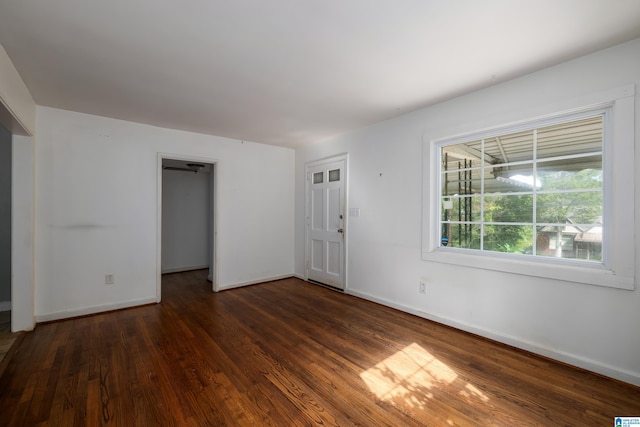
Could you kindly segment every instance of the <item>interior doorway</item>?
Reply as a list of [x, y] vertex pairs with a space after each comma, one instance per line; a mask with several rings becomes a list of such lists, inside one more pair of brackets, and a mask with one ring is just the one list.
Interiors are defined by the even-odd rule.
[[181, 156], [169, 154], [159, 154], [158, 159], [158, 255], [157, 296], [158, 303], [161, 299], [161, 274], [208, 268], [208, 279], [212, 282], [212, 291], [217, 291], [217, 269], [215, 261], [216, 241], [216, 205], [215, 201], [217, 181], [216, 176], [217, 160], [208, 158]]

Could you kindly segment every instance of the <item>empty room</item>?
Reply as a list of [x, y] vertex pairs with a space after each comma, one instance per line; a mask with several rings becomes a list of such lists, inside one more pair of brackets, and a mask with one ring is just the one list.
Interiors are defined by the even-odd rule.
[[0, 426], [295, 425], [437, 426], [640, 425], [640, 295], [636, 275], [640, 259], [640, 177], [635, 173], [640, 159], [640, 2], [633, 0], [369, 0], [112, 1], [108, 2], [7, 0], [0, 4], [0, 343]]

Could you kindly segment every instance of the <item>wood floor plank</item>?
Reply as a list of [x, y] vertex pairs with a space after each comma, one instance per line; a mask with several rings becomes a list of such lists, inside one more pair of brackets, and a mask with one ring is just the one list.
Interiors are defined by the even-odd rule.
[[417, 426], [612, 425], [613, 416], [640, 416], [640, 388], [581, 370], [382, 306], [292, 278], [213, 294], [204, 270], [163, 276], [163, 303], [39, 325], [35, 331], [23, 335], [17, 348], [13, 349], [0, 376], [0, 426], [48, 425], [77, 426], [235, 426], [345, 426]]

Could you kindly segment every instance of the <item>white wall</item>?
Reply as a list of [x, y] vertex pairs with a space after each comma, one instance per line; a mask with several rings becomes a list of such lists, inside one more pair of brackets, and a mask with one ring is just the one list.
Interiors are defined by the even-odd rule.
[[[168, 129], [43, 107], [37, 107], [36, 175], [35, 312], [39, 321], [156, 301], [156, 275], [159, 270], [156, 250], [158, 241], [157, 206], [158, 153], [169, 153], [177, 156], [196, 156], [217, 159], [217, 242], [218, 282], [221, 289], [247, 283], [287, 276], [293, 274], [293, 244], [294, 150]], [[105, 285], [105, 274], [114, 274], [114, 285]]]
[[12, 135], [5, 127], [0, 124], [0, 311], [11, 310], [11, 231], [12, 227], [11, 216], [11, 198], [12, 188], [11, 180], [12, 168]]
[[[348, 292], [608, 375], [640, 385], [640, 290], [629, 291], [421, 261], [422, 157], [423, 136], [430, 138], [443, 137], [532, 117], [542, 113], [548, 105], [562, 105], [564, 101], [634, 83], [640, 88], [640, 39], [508, 82], [353, 132], [296, 152], [296, 211], [295, 272], [304, 276], [304, 163], [343, 152], [349, 152], [349, 207], [361, 209], [361, 217], [349, 217], [346, 230], [348, 248], [347, 283]], [[427, 295], [418, 294], [419, 278], [428, 278]], [[636, 147], [640, 142], [640, 119], [636, 116]], [[636, 204], [640, 201], [638, 179], [636, 174]], [[636, 95], [636, 115], [640, 110], [640, 96]], [[636, 206], [636, 228], [640, 225], [638, 221], [640, 209]], [[640, 159], [636, 148], [636, 165]]]
[[11, 248], [12, 262], [11, 270], [12, 276], [12, 302], [11, 325], [12, 331], [32, 330], [35, 326], [34, 309], [34, 213], [34, 142], [32, 137], [12, 135], [12, 244]]
[[201, 268], [209, 268], [209, 254], [210, 218], [211, 174], [207, 172], [196, 173], [183, 171], [163, 170], [162, 207], [162, 272], [166, 273]]

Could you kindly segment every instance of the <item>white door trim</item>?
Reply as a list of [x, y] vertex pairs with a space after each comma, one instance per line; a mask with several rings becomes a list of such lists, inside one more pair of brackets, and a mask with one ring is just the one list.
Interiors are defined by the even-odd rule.
[[217, 172], [220, 162], [218, 159], [198, 156], [194, 156], [157, 152], [157, 219], [156, 244], [157, 250], [156, 257], [156, 299], [157, 303], [161, 302], [161, 279], [162, 253], [161, 249], [162, 243], [162, 163], [164, 159], [199, 162], [213, 164], [213, 169], [212, 173], [213, 185], [211, 189], [213, 196], [213, 224], [211, 232], [212, 246], [212, 258], [210, 262], [213, 266], [213, 274], [210, 278], [212, 282], [212, 291], [218, 292], [218, 270], [216, 251], [217, 253], [217, 203], [216, 199], [218, 184]]
[[348, 253], [349, 227], [348, 220], [349, 180], [349, 159], [348, 152], [307, 162], [306, 161], [304, 175], [305, 188], [304, 192], [305, 196], [305, 248], [304, 271], [304, 280], [309, 281], [309, 265], [310, 261], [309, 244], [309, 228], [308, 219], [310, 215], [309, 207], [310, 203], [309, 184], [309, 171], [310, 169], [321, 165], [344, 161], [345, 168], [344, 173], [344, 231], [344, 249], [343, 260], [344, 264], [343, 275], [343, 282], [344, 286], [343, 290], [346, 294], [348, 287]]

